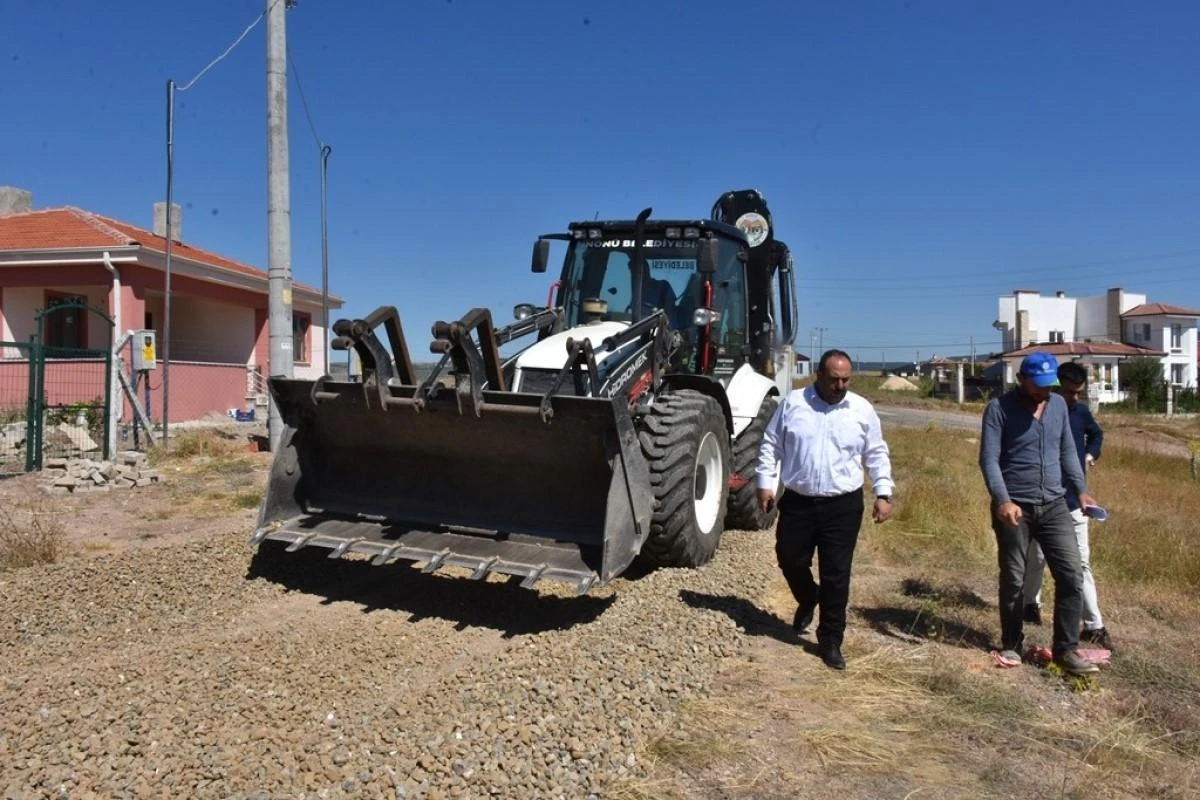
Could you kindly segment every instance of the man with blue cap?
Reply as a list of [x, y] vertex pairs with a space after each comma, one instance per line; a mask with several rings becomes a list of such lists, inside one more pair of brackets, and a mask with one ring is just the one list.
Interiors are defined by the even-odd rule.
[[1050, 390], [1058, 384], [1058, 365], [1052, 354], [1036, 350], [1025, 357], [1019, 368], [1017, 387], [989, 403], [984, 411], [979, 462], [991, 498], [992, 524], [997, 540], [1000, 572], [999, 595], [1002, 663], [1019, 664], [1023, 647], [1023, 585], [1030, 540], [1038, 542], [1055, 581], [1054, 628], [1052, 650], [1055, 662], [1070, 675], [1096, 674], [1100, 668], [1078, 654], [1082, 607], [1082, 567], [1071, 514], [1066, 499], [1068, 486], [1084, 507], [1098, 504], [1088, 494], [1070, 425], [1066, 400]]

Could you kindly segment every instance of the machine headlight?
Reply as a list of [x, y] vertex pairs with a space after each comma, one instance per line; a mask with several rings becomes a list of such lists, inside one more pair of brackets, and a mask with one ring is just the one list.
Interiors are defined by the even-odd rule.
[[572, 231], [572, 235], [574, 239], [579, 240], [585, 238], [586, 232], [582, 229], [576, 229]]
[[597, 239], [601, 238], [601, 229], [588, 229], [588, 239]]
[[695, 325], [701, 327], [713, 324], [719, 321], [721, 317], [720, 312], [716, 310], [707, 308], [697, 308], [693, 313], [693, 321]]
[[681, 238], [681, 229], [677, 227], [667, 227], [665, 230], [665, 237], [669, 239], [676, 239]]
[[696, 227], [686, 227], [683, 231], [683, 238], [694, 239], [700, 237], [700, 229]]

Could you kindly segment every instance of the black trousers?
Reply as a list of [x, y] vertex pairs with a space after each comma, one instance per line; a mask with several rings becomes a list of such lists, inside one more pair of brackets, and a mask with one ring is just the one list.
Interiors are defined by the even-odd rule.
[[[864, 509], [862, 489], [834, 497], [809, 497], [787, 490], [779, 501], [779, 517], [776, 534], [776, 553], [779, 566], [798, 604], [803, 605], [817, 599], [820, 611], [817, 638], [821, 644], [841, 646], [845, 632], [852, 562]], [[814, 552], [818, 555], [819, 586], [814, 582], [811, 569]]]

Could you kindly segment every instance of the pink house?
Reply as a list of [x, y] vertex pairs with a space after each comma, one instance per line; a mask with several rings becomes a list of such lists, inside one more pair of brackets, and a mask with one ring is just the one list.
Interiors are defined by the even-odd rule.
[[[115, 320], [114, 340], [130, 330], [156, 331], [159, 359], [164, 356], [165, 286], [165, 204], [155, 204], [153, 230], [73, 207], [33, 210], [29, 192], [0, 186], [0, 342], [28, 342], [35, 331], [36, 312], [63, 303], [87, 303]], [[172, 210], [170, 385], [169, 409], [172, 423], [261, 404], [268, 364], [267, 272], [181, 241], [178, 206]], [[326, 371], [321, 292], [317, 289], [295, 282], [292, 287], [294, 373], [299, 377], [317, 377]], [[110, 337], [109, 325], [99, 316], [79, 308], [50, 314], [39, 333], [46, 347], [104, 349]], [[29, 369], [22, 351], [12, 346], [0, 351], [0, 395], [20, 395], [0, 398], [0, 408], [25, 400], [19, 371]], [[151, 418], [159, 423], [162, 410], [161, 359], [151, 376]], [[47, 367], [46, 391], [52, 402], [92, 399], [67, 397], [54, 380], [54, 364]], [[342, 298], [329, 296], [330, 310], [343, 306]], [[103, 384], [103, 365], [97, 364], [99, 386]], [[128, 370], [129, 347], [122, 352]]]

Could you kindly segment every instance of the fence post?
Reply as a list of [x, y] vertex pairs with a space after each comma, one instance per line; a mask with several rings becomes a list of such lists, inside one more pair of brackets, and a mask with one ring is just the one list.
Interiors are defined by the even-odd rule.
[[43, 346], [39, 336], [35, 334], [31, 340], [33, 345], [30, 356], [33, 399], [33, 413], [30, 417], [33, 421], [30, 457], [30, 471], [40, 470], [42, 466], [42, 457], [45, 416], [44, 387], [44, 357]]
[[114, 351], [113, 338], [110, 332], [110, 341], [107, 350], [106, 379], [106, 407], [104, 435], [104, 459], [109, 460], [115, 458], [117, 433], [118, 426], [117, 422], [120, 404], [115, 373], [117, 360]]
[[37, 400], [37, 367], [36, 362], [37, 340], [36, 335], [32, 335], [26, 352], [28, 363], [27, 390], [25, 456], [25, 472], [31, 472], [34, 468], [34, 454], [40, 425], [38, 420], [39, 410], [39, 404]]

